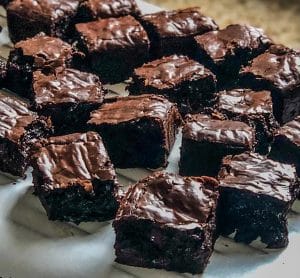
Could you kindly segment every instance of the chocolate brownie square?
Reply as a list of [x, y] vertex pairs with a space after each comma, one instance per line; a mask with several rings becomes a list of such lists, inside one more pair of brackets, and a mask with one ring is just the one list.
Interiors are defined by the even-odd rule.
[[114, 102], [104, 104], [99, 109], [92, 112], [88, 123], [90, 128], [95, 131], [99, 132], [102, 137], [112, 161], [116, 167], [122, 168], [141, 167], [156, 169], [157, 168], [166, 166], [169, 153], [173, 145], [178, 126], [182, 122], [176, 106], [161, 96], [149, 95], [142, 95], [140, 96], [135, 96], [119, 98]]
[[273, 109], [271, 93], [270, 91], [254, 91], [250, 89], [234, 89], [227, 91], [223, 91], [218, 94], [218, 100], [216, 106], [216, 110], [222, 114], [226, 119], [244, 122], [255, 129], [256, 139], [257, 143], [255, 149], [258, 152], [262, 154], [267, 154], [269, 151], [270, 144], [273, 140], [273, 136], [278, 125], [273, 115]]
[[298, 115], [300, 115], [300, 52], [298, 52], [280, 45], [274, 45], [265, 53], [260, 55], [251, 61], [248, 66], [245, 66], [241, 71], [241, 84], [246, 87], [257, 89], [266, 89], [272, 91], [274, 113], [277, 120], [281, 123], [286, 123], [294, 119]]
[[238, 242], [249, 244], [254, 240], [260, 237], [261, 241], [266, 244], [268, 248], [281, 248], [287, 246], [288, 242], [287, 214], [293, 203], [299, 190], [299, 183], [297, 177], [295, 168], [289, 165], [273, 161], [258, 154], [250, 153], [247, 153], [235, 156], [229, 156], [224, 158], [222, 168], [219, 174], [220, 186], [219, 218], [218, 229], [222, 235], [229, 235], [235, 232], [234, 239]]
[[18, 98], [3, 91], [0, 91], [0, 171], [7, 172], [15, 176], [23, 176], [28, 166], [31, 157], [33, 144], [37, 142], [42, 137], [50, 135], [52, 131], [51, 123], [46, 117], [38, 117], [38, 115], [28, 109], [28, 104]]
[[203, 175], [212, 176], [216, 176], [219, 172], [222, 160], [226, 155], [233, 154], [239, 154], [249, 150], [253, 150], [256, 144], [255, 137], [255, 132], [253, 128], [242, 122], [236, 121], [215, 119], [202, 114], [188, 115], [183, 129], [183, 134], [181, 150], [180, 167], [179, 171], [181, 175], [188, 176], [199, 176]]
[[127, 87], [131, 94], [138, 94], [151, 93], [165, 96], [172, 102], [177, 103], [181, 114], [202, 112], [204, 108], [213, 104], [216, 96], [216, 79], [214, 74], [196, 61], [190, 59], [186, 56], [171, 55], [145, 64], [141, 67], [134, 70], [131, 84]]
[[133, 17], [129, 15], [124, 17], [103, 19], [86, 23], [82, 23], [76, 24], [76, 29], [78, 37], [78, 47], [86, 54], [88, 63], [92, 70], [100, 76], [100, 80], [107, 83], [117, 83], [125, 80], [130, 76], [134, 68], [140, 66], [148, 59], [149, 49], [149, 40], [146, 32], [140, 23]]
[[149, 36], [151, 43], [151, 48], [150, 52], [152, 57], [158, 57], [167, 56], [173, 54], [184, 54], [193, 57], [195, 54], [196, 45], [194, 40], [194, 36], [202, 34], [206, 32], [218, 29], [218, 25], [210, 18], [200, 13], [198, 8], [187, 8], [187, 9], [168, 11], [163, 11], [142, 16], [141, 21]]
[[71, 24], [77, 12], [79, 4], [79, 0], [38, 0], [40, 1], [32, 0], [12, 0], [7, 7], [7, 20], [9, 35], [13, 43], [32, 37], [41, 32], [43, 32], [48, 35], [62, 38], [66, 38]]
[[40, 114], [50, 117], [55, 128], [56, 134], [63, 134], [81, 131], [83, 132], [91, 112], [96, 109], [102, 104], [104, 96], [104, 90], [97, 76], [90, 73], [83, 72], [73, 69], [57, 68], [53, 73], [45, 74], [41, 71], [37, 71], [33, 72], [32, 103], [34, 110]]
[[114, 218], [118, 207], [118, 199], [117, 195], [118, 185], [115, 172], [99, 135], [92, 132], [86, 133], [76, 133], [63, 136], [51, 137], [43, 142], [36, 152], [33, 159], [33, 180], [35, 192], [40, 199], [47, 212], [49, 219], [54, 220], [67, 221], [77, 223], [91, 221], [105, 221]]
[[113, 224], [116, 234], [115, 250], [116, 254], [116, 262], [129, 265], [142, 267], [162, 269], [179, 272], [202, 273], [206, 266], [212, 253], [216, 236], [216, 208], [218, 196], [218, 183], [215, 179], [208, 177], [182, 177], [177, 175], [159, 172], [140, 181], [129, 189], [122, 201]]

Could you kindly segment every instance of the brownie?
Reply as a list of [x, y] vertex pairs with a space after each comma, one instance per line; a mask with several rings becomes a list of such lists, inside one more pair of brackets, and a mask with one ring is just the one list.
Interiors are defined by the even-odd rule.
[[82, 131], [86, 125], [90, 115], [90, 112], [98, 108], [102, 104], [104, 96], [104, 90], [97, 76], [90, 73], [83, 72], [73, 69], [57, 68], [54, 73], [49, 74], [45, 74], [41, 71], [37, 71], [33, 72], [32, 103], [34, 109], [40, 114], [50, 117], [55, 128], [56, 134], [63, 134]]
[[169, 153], [173, 145], [178, 126], [182, 122], [175, 104], [160, 96], [150, 95], [142, 95], [140, 96], [134, 96], [119, 98], [114, 102], [106, 103], [97, 110], [93, 111], [88, 122], [89, 128], [100, 133], [106, 146], [111, 159], [115, 166], [121, 168], [142, 167], [155, 169], [166, 166]]
[[43, 32], [48, 35], [62, 38], [66, 38], [71, 24], [77, 12], [79, 4], [79, 0], [38, 0], [40, 1], [32, 0], [12, 0], [7, 7], [7, 20], [9, 35], [13, 43], [32, 37], [41, 32]]
[[73, 222], [77, 224], [81, 222], [94, 221], [105, 221], [114, 218], [118, 207], [118, 198], [117, 194], [118, 188], [115, 171], [111, 163], [101, 138], [97, 133], [91, 132], [86, 133], [75, 133], [64, 136], [52, 137], [41, 143], [33, 159], [33, 180], [35, 192], [45, 209], [50, 220], [56, 220]]
[[50, 121], [44, 117], [38, 117], [38, 115], [28, 109], [28, 104], [14, 96], [10, 95], [3, 91], [0, 91], [0, 171], [7, 172], [15, 176], [23, 176], [27, 168], [32, 152], [32, 148], [33, 144], [43, 137], [51, 134], [52, 129]]
[[151, 43], [151, 48], [150, 52], [152, 57], [157, 57], [167, 56], [173, 54], [185, 54], [193, 57], [195, 55], [196, 45], [194, 41], [194, 36], [202, 34], [206, 32], [218, 29], [218, 25], [210, 18], [200, 13], [198, 8], [189, 8], [185, 9], [168, 11], [163, 11], [142, 16], [141, 21], [149, 36]]
[[131, 83], [128, 87], [129, 92], [132, 94], [140, 94], [149, 93], [163, 95], [168, 98], [171, 102], [177, 103], [179, 109], [182, 114], [191, 113], [195, 113], [203, 111], [205, 107], [210, 106], [214, 103], [216, 95], [216, 79], [214, 74], [196, 61], [192, 60], [185, 56], [172, 55], [147, 63], [140, 67], [134, 70]]
[[292, 121], [287, 123], [279, 129], [277, 131], [275, 135], [274, 141], [272, 145], [270, 154], [269, 156], [273, 159], [283, 163], [294, 164], [296, 167], [298, 176], [300, 177], [300, 115]]
[[218, 196], [218, 183], [215, 179], [208, 177], [182, 177], [177, 175], [159, 172], [140, 181], [129, 189], [122, 201], [113, 224], [116, 234], [115, 250], [116, 256], [116, 262], [129, 265], [142, 267], [162, 269], [179, 272], [202, 273], [206, 266], [212, 253], [216, 236], [216, 208]]
[[228, 156], [224, 158], [222, 168], [219, 175], [220, 185], [219, 219], [218, 228], [219, 232], [223, 235], [228, 235], [235, 233], [234, 238], [236, 241], [248, 244], [258, 238], [270, 248], [281, 248], [287, 246], [288, 242], [287, 214], [293, 203], [299, 190], [299, 185], [296, 173], [295, 168], [289, 165], [273, 161], [258, 154], [250, 153], [247, 153], [235, 156]]
[[140, 66], [148, 59], [149, 53], [149, 40], [146, 32], [140, 23], [133, 17], [129, 15], [125, 17], [101, 19], [86, 23], [82, 23], [76, 24], [76, 28], [78, 39], [78, 47], [87, 55], [87, 61], [93, 72], [98, 73], [102, 82], [109, 83], [117, 83], [125, 80], [130, 76], [134, 68]]
[[199, 176], [203, 175], [212, 176], [216, 176], [220, 168], [223, 158], [227, 155], [239, 154], [249, 150], [253, 150], [256, 144], [255, 137], [255, 132], [253, 128], [242, 122], [236, 121], [215, 119], [202, 114], [198, 114], [194, 115], [188, 115], [182, 132], [183, 134], [179, 167], [180, 174], [186, 176]]
[[287, 123], [300, 114], [300, 52], [290, 49], [280, 45], [274, 45], [265, 53], [260, 55], [251, 61], [248, 66], [245, 66], [241, 71], [241, 84], [250, 88], [261, 89], [266, 89], [272, 91], [273, 104], [275, 117], [281, 123]]
[[228, 26], [224, 29], [214, 31], [195, 37], [197, 45], [197, 59], [216, 73], [221, 87], [222, 87], [228, 83], [234, 83], [239, 72], [241, 66], [249, 61], [249, 60], [262, 53], [269, 47], [272, 42], [264, 33], [262, 29], [257, 28], [247, 25], [234, 24]]
[[278, 125], [273, 115], [273, 109], [271, 93], [270, 91], [254, 91], [250, 89], [231, 89], [233, 90], [223, 91], [218, 94], [218, 100], [216, 106], [216, 110], [222, 114], [227, 119], [241, 121], [251, 126], [255, 129], [256, 139], [257, 143], [255, 149], [258, 152], [262, 154], [267, 154], [269, 151], [270, 143], [272, 142], [275, 131], [278, 127]]

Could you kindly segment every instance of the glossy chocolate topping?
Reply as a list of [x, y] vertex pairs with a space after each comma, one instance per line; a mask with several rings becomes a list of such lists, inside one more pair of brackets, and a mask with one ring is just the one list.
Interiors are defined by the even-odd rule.
[[188, 9], [169, 11], [163, 11], [156, 13], [143, 16], [142, 20], [151, 24], [159, 34], [161, 38], [173, 37], [177, 37], [194, 36], [206, 32], [218, 29], [218, 25], [210, 18], [205, 16], [200, 13], [198, 8], [186, 8]]
[[67, 69], [59, 68], [55, 70], [54, 74], [45, 75], [40, 71], [33, 72], [33, 85], [34, 101], [37, 106], [41, 106], [60, 103], [78, 103], [82, 102], [97, 103], [103, 103], [104, 91], [98, 77], [96, 75], [72, 69]]
[[200, 114], [192, 115], [187, 117], [186, 122], [183, 128], [183, 138], [188, 139], [199, 141], [213, 142], [218, 143], [224, 143], [227, 145], [241, 146], [249, 149], [250, 150], [253, 146], [255, 137], [253, 128], [242, 122], [237, 121], [225, 120], [224, 121], [212, 119], [207, 116]]
[[228, 111], [235, 114], [243, 114], [247, 115], [256, 114], [268, 114], [272, 113], [273, 109], [272, 103], [271, 92], [267, 91], [253, 91], [249, 89], [236, 89], [229, 91], [223, 91], [219, 93], [218, 105], [218, 109]]
[[115, 220], [119, 220], [125, 217], [135, 217], [139, 219], [146, 219], [161, 224], [169, 226], [176, 226], [185, 229], [191, 229], [204, 226], [215, 211], [218, 195], [217, 191], [218, 187], [218, 183], [215, 179], [207, 177], [182, 177], [178, 175], [159, 172], [140, 181], [129, 189], [121, 204]]
[[[287, 123], [279, 129], [276, 136], [282, 136], [288, 139], [294, 144], [300, 147], [300, 116], [299, 116], [294, 119], [294, 120]], [[300, 156], [299, 159], [300, 161]]]
[[220, 186], [233, 188], [250, 191], [256, 194], [265, 195], [287, 202], [291, 201], [295, 197], [290, 193], [292, 192], [291, 187], [296, 183], [297, 179], [295, 168], [289, 165], [280, 163], [266, 158], [258, 154], [250, 153], [245, 153], [237, 156], [228, 156], [223, 159], [223, 166], [219, 174], [220, 182]]
[[101, 19], [97, 21], [92, 21], [92, 22], [76, 24], [76, 29], [79, 34], [84, 41], [86, 46], [89, 51], [101, 51], [118, 49], [121, 47], [134, 47], [137, 45], [145, 44], [149, 44], [149, 40], [147, 35], [140, 23], [131, 16], [123, 16], [125, 17], [115, 18]]
[[48, 181], [47, 185], [50, 190], [60, 188], [66, 188], [70, 186], [80, 185], [83, 186], [86, 191], [91, 192], [93, 191], [93, 180], [96, 179], [104, 181], [113, 180], [115, 179], [115, 172], [99, 134], [92, 132], [82, 134], [78, 133], [68, 135], [49, 138], [43, 146], [39, 150], [36, 155], [36, 164], [40, 171], [43, 175], [43, 179]]
[[221, 62], [228, 56], [235, 55], [236, 51], [240, 49], [257, 49], [263, 46], [269, 46], [272, 42], [264, 33], [262, 29], [261, 29], [246, 25], [240, 25], [236, 24], [234, 25], [229, 25], [224, 29], [217, 31], [210, 32], [196, 37], [196, 41], [200, 48], [205, 50], [205, 51], [216, 63]]
[[149, 86], [160, 89], [168, 89], [172, 88], [181, 82], [189, 80], [194, 80], [201, 79], [213, 74], [201, 64], [195, 61], [190, 59], [186, 56], [182, 56], [172, 55], [173, 56], [164, 57], [160, 59], [144, 64], [142, 67], [135, 69], [134, 74], [137, 78], [143, 80], [144, 86]]

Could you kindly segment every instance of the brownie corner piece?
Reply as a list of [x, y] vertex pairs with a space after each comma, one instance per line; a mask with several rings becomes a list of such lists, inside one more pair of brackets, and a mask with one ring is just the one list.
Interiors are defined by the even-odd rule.
[[51, 137], [43, 142], [35, 153], [32, 163], [33, 169], [33, 179], [35, 191], [41, 202], [45, 208], [49, 219], [72, 222], [77, 223], [91, 221], [106, 221], [114, 218], [118, 207], [118, 198], [117, 194], [118, 188], [115, 171], [111, 163], [101, 138], [97, 133], [91, 132], [86, 133], [77, 133], [61, 136]]
[[186, 177], [162, 172], [158, 172], [140, 181], [130, 188], [121, 202], [116, 218], [113, 223], [116, 234], [115, 250], [116, 256], [116, 262], [133, 266], [162, 269], [180, 272], [188, 272], [193, 274], [202, 273], [207, 265], [213, 250], [216, 237], [216, 209], [218, 197], [218, 183], [215, 179], [207, 177]]
[[224, 158], [221, 170], [219, 174], [220, 188], [219, 218], [218, 231], [223, 235], [229, 235], [234, 233], [234, 239], [238, 242], [249, 244], [258, 238], [270, 248], [282, 248], [287, 246], [288, 242], [287, 215], [299, 191], [299, 182], [297, 177], [295, 168], [292, 166], [273, 161], [261, 155], [252, 153], [246, 153], [236, 156], [228, 156]]

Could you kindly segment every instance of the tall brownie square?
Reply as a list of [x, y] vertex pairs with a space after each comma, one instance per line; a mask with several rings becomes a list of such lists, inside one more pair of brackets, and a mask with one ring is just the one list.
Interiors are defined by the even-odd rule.
[[273, 104], [275, 117], [281, 123], [286, 123], [294, 119], [298, 115], [300, 115], [300, 52], [285, 47], [280, 45], [274, 45], [265, 53], [257, 57], [241, 70], [241, 84], [250, 88], [259, 89], [266, 89], [272, 91]]
[[15, 176], [23, 176], [28, 166], [31, 157], [33, 144], [37, 142], [42, 137], [50, 135], [52, 131], [51, 122], [46, 118], [42, 117], [38, 117], [38, 115], [28, 109], [28, 104], [14, 96], [10, 95], [3, 91], [0, 91], [0, 171], [7, 172]]
[[32, 0], [12, 0], [7, 7], [7, 20], [9, 35], [13, 43], [32, 37], [41, 32], [43, 32], [48, 35], [62, 38], [66, 38], [71, 24], [77, 12], [79, 4], [79, 0], [38, 0], [40, 1]]
[[262, 53], [269, 47], [272, 42], [264, 33], [262, 29], [257, 28], [247, 25], [234, 24], [228, 26], [224, 29], [214, 31], [195, 37], [197, 45], [197, 59], [216, 73], [221, 86], [227, 85], [226, 83], [235, 81], [241, 66], [249, 61], [249, 60]]
[[269, 151], [270, 144], [273, 140], [273, 136], [278, 125], [273, 115], [273, 109], [271, 93], [270, 91], [254, 91], [250, 89], [235, 89], [227, 91], [223, 91], [218, 94], [218, 100], [216, 106], [216, 110], [222, 114], [227, 119], [241, 121], [251, 126], [255, 129], [256, 139], [257, 143], [255, 149], [258, 152], [262, 154], [267, 154]]
[[118, 186], [116, 175], [100, 136], [97, 133], [89, 132], [87, 133], [76, 133], [63, 136], [51, 137], [47, 140], [41, 143], [34, 156], [32, 164], [33, 168], [33, 180], [35, 192], [40, 199], [47, 212], [49, 219], [54, 220], [67, 221], [77, 223], [91, 221], [105, 221], [114, 218], [118, 207], [118, 198], [117, 194]]
[[104, 104], [99, 109], [92, 112], [88, 123], [90, 128], [100, 133], [106, 146], [111, 159], [115, 166], [120, 168], [143, 167], [156, 169], [167, 165], [167, 159], [174, 142], [178, 126], [182, 122], [176, 106], [161, 96], [149, 95], [142, 95], [136, 96], [119, 98], [114, 102]]
[[173, 54], [185, 54], [193, 57], [195, 53], [196, 45], [194, 41], [194, 36], [202, 34], [206, 32], [218, 29], [218, 25], [210, 18], [200, 13], [198, 8], [187, 8], [187, 9], [168, 11], [163, 11], [142, 16], [141, 21], [149, 36], [151, 43], [151, 57], [158, 57], [167, 56]]
[[117, 83], [125, 80], [130, 76], [134, 68], [140, 66], [148, 59], [149, 53], [149, 40], [146, 32], [140, 23], [134, 18], [134, 17], [130, 16], [123, 16], [125, 17], [101, 19], [92, 22], [75, 24], [78, 37], [78, 47], [83, 50], [87, 56], [87, 61], [92, 70], [100, 76], [101, 81], [108, 83]]
[[203, 272], [213, 251], [214, 244], [216, 237], [216, 208], [218, 196], [218, 183], [215, 179], [207, 177], [182, 177], [178, 175], [159, 172], [140, 181], [129, 189], [122, 201], [113, 224], [116, 234], [115, 250], [116, 256], [116, 262], [133, 266], [162, 269], [180, 272], [188, 272], [194, 274]]
[[83, 72], [73, 69], [58, 68], [53, 73], [45, 74], [41, 71], [37, 71], [33, 72], [32, 99], [32, 105], [35, 111], [42, 115], [50, 117], [55, 128], [55, 132], [58, 134], [64, 134], [79, 131], [83, 131], [90, 116], [90, 112], [98, 108], [102, 104], [104, 97], [104, 90], [97, 76], [90, 73]]
[[182, 134], [181, 159], [180, 157], [179, 170], [180, 174], [186, 176], [202, 176], [200, 175], [216, 176], [220, 168], [223, 159], [226, 155], [233, 154], [239, 154], [249, 150], [253, 150], [256, 144], [255, 137], [255, 132], [253, 128], [242, 122], [236, 121], [215, 119], [201, 114], [187, 116], [185, 124], [183, 128]]
[[299, 182], [298, 182], [295, 167], [270, 160], [258, 154], [250, 153], [247, 153], [235, 156], [229, 156], [224, 158], [222, 168], [219, 174], [220, 186], [219, 218], [218, 229], [222, 235], [229, 235], [235, 232], [234, 239], [238, 242], [249, 244], [258, 238], [270, 248], [281, 248], [287, 246], [288, 242], [287, 215], [294, 201], [299, 190]]
[[216, 88], [216, 79], [214, 74], [196, 61], [190, 59], [186, 56], [182, 56], [172, 55], [147, 63], [140, 67], [134, 70], [131, 84], [127, 87], [131, 94], [140, 94], [149, 93], [163, 95], [178, 105], [179, 109], [182, 114], [191, 113], [195, 113], [203, 111], [205, 107], [210, 106], [214, 103]]

